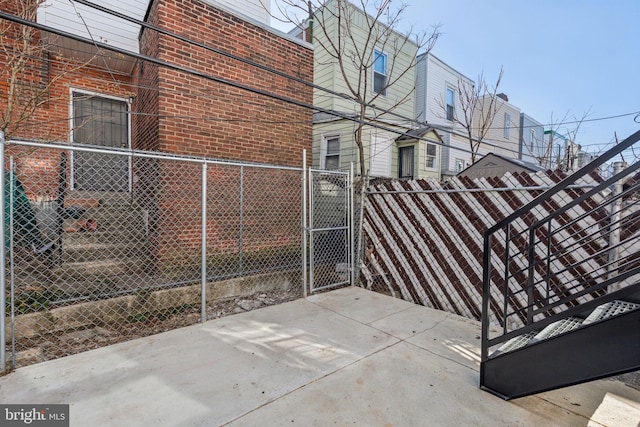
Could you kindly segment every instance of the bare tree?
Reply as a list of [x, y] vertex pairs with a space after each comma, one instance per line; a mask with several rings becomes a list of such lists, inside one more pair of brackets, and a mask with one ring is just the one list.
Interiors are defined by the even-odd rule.
[[[66, 75], [87, 65], [93, 58], [86, 61], [80, 61], [70, 58], [66, 58], [56, 54], [54, 49], [55, 37], [42, 38], [39, 30], [27, 25], [23, 25], [0, 19], [0, 59], [4, 65], [0, 69], [0, 130], [4, 132], [7, 140], [25, 130], [38, 110], [53, 101], [52, 87]], [[25, 20], [36, 21], [38, 8], [44, 7], [45, 0], [1, 0], [2, 9]], [[44, 129], [39, 128], [39, 135], [46, 135]]]
[[568, 110], [560, 120], [556, 120], [552, 114], [543, 140], [537, 150], [529, 150], [532, 157], [537, 161], [539, 165], [549, 169], [556, 170], [569, 171], [574, 169], [577, 157], [580, 153], [580, 147], [577, 143], [578, 135], [582, 124], [589, 116], [591, 110], [590, 108], [579, 117], [571, 114]]
[[496, 83], [491, 87], [487, 82], [482, 72], [475, 83], [459, 79], [455, 89], [456, 93], [458, 109], [448, 110], [446, 100], [439, 99], [438, 117], [450, 120], [457, 126], [462, 128], [468, 140], [472, 163], [476, 163], [479, 149], [492, 126], [498, 110], [502, 104], [497, 92], [503, 75], [503, 68], [501, 67]]
[[[403, 57], [412, 43], [421, 51], [428, 52], [434, 45], [439, 35], [437, 26], [429, 32], [414, 33], [412, 29], [403, 33], [397, 30], [407, 6], [402, 3], [391, 5], [391, 0], [372, 1], [368, 0], [359, 0], [357, 6], [347, 0], [312, 0], [278, 0], [279, 19], [296, 25], [316, 47], [315, 59], [317, 65], [335, 67], [347, 91], [346, 96], [354, 102], [352, 119], [357, 123], [354, 135], [358, 153], [361, 174], [366, 175], [363, 130], [373, 120], [398, 120], [394, 112], [411, 98], [415, 89], [403, 93], [392, 101], [386, 95], [392, 87], [397, 86], [416, 66], [415, 51], [408, 60]], [[381, 62], [381, 52], [384, 52], [386, 74], [374, 83], [374, 67]], [[385, 97], [384, 110], [373, 107], [381, 97]]]

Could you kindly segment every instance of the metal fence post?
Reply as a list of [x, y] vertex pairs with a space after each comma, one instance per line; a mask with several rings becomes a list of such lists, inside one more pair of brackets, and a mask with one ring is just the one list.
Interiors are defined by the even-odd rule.
[[[622, 199], [620, 195], [623, 191], [623, 184], [622, 180], [617, 180], [611, 187], [611, 198], [615, 200], [611, 205], [611, 216], [609, 236], [609, 245], [607, 269], [607, 277], [611, 278], [616, 276], [618, 272], [618, 261], [620, 254], [619, 248], [621, 227], [620, 223], [622, 203]], [[613, 172], [614, 176], [623, 171], [627, 166], [626, 162], [613, 162]], [[610, 291], [616, 290], [615, 284], [609, 287]]]
[[307, 174], [307, 166], [306, 149], [303, 149], [303, 159], [302, 182], [302, 264], [303, 286], [303, 294], [306, 299], [307, 296], [307, 226]]
[[11, 367], [13, 370], [16, 366], [15, 326], [15, 268], [14, 229], [15, 231], [14, 217], [16, 175], [16, 167], [13, 156], [9, 156], [9, 161], [10, 178], [9, 187], [9, 229], [8, 233], [9, 237], [9, 275], [10, 279], [9, 284], [11, 301], [10, 306], [11, 316], [10, 314], [11, 334]]
[[204, 323], [207, 319], [207, 297], [206, 293], [207, 275], [207, 162], [205, 161], [202, 165], [202, 216], [201, 239], [201, 322]]
[[6, 213], [5, 186], [6, 186], [4, 169], [5, 159], [5, 145], [4, 132], [0, 131], [0, 163], [3, 169], [2, 177], [0, 180], [0, 203], [2, 207], [0, 215], [0, 229], [3, 241], [0, 250], [0, 372], [6, 369], [6, 283], [6, 249], [7, 237], [6, 222]]
[[349, 204], [349, 231], [348, 236], [350, 244], [349, 246], [350, 250], [350, 285], [355, 287], [355, 272], [356, 268], [355, 251], [354, 219], [354, 184], [353, 180], [354, 172], [354, 163], [350, 161], [350, 168], [348, 180], [349, 180], [349, 187], [350, 191], [349, 196], [350, 203]]
[[238, 268], [240, 273], [244, 272], [243, 261], [243, 237], [244, 231], [243, 227], [244, 205], [244, 166], [240, 166], [240, 174], [239, 209], [239, 226], [238, 247], [239, 260], [238, 258], [239, 267]]

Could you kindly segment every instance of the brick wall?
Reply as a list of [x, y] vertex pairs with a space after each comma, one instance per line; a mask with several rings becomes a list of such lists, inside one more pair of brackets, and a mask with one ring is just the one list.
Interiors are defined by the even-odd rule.
[[[163, 151], [227, 159], [300, 166], [303, 147], [310, 152], [312, 115], [310, 110], [182, 72], [161, 67], [158, 71], [158, 105], [141, 105], [141, 110], [159, 114], [157, 147]], [[309, 81], [313, 80], [313, 51], [197, 0], [155, 0], [151, 9], [150, 22], [158, 21], [162, 27], [219, 49]], [[312, 89], [299, 83], [164, 35], [150, 35], [148, 29], [143, 32], [141, 50], [171, 63], [309, 104], [312, 104]], [[146, 139], [141, 139], [140, 146], [154, 146]]]
[[[312, 111], [285, 102], [181, 71], [146, 63], [139, 65], [138, 80], [141, 86], [135, 106], [142, 114], [136, 120], [136, 143], [139, 148], [219, 159], [300, 166], [303, 148], [311, 153]], [[147, 16], [148, 22], [207, 45], [311, 82], [313, 78], [313, 54], [312, 50], [197, 0], [154, 0]], [[161, 268], [168, 269], [179, 253], [186, 265], [199, 261], [201, 221], [200, 173], [189, 166], [161, 162], [154, 167], [147, 163], [146, 173], [138, 180], [144, 205], [148, 207], [153, 251]], [[141, 52], [178, 66], [312, 105], [312, 88], [197, 46], [145, 29], [140, 38]], [[299, 234], [300, 212], [299, 180], [283, 180], [277, 172], [263, 173], [254, 191], [265, 195], [249, 203], [243, 226], [248, 234], [242, 249], [252, 250], [291, 245]], [[232, 253], [238, 250], [238, 169], [220, 172], [220, 168], [213, 168], [219, 172], [209, 171], [208, 236], [207, 248], [214, 253]]]
[[[39, 36], [39, 31], [5, 21], [0, 21], [1, 28], [5, 35], [2, 42], [10, 54], [0, 51], [0, 61], [3, 65], [0, 69], [0, 110], [5, 118], [11, 102], [16, 107], [12, 119], [1, 123], [1, 128], [5, 131], [6, 139], [27, 139], [45, 142], [60, 141], [69, 141], [71, 132], [70, 105], [71, 89], [76, 89], [125, 98], [129, 98], [133, 93], [131, 76], [111, 71], [63, 57], [50, 48], [45, 47]], [[9, 146], [6, 157], [14, 156], [18, 177], [23, 183], [29, 198], [54, 197], [57, 191], [60, 156], [59, 152], [44, 150], [25, 150]], [[17, 7], [31, 0], [0, 0], [0, 8], [5, 11], [22, 15]], [[25, 58], [24, 67], [19, 69], [17, 83], [11, 84], [12, 63]], [[25, 48], [22, 44], [25, 35], [33, 34], [32, 43]], [[10, 97], [11, 89], [18, 90]]]

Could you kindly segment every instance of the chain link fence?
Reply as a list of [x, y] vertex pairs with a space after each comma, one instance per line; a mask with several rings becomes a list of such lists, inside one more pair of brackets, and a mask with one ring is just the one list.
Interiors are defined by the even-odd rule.
[[7, 361], [14, 367], [76, 353], [85, 350], [303, 296], [303, 210], [302, 169], [215, 161], [150, 153], [13, 142], [2, 152], [9, 167], [5, 175], [5, 297]]

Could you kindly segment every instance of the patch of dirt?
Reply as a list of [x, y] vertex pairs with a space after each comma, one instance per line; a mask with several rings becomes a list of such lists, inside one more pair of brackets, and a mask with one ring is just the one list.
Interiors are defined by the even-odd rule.
[[[201, 317], [200, 306], [195, 307], [185, 307], [171, 312], [139, 317], [122, 323], [114, 324], [104, 324], [88, 329], [67, 332], [16, 343], [16, 366], [19, 367], [74, 354], [171, 330], [200, 323]], [[302, 297], [300, 290], [276, 290], [219, 301], [208, 306], [206, 311], [207, 321], [260, 308], [292, 301]]]

